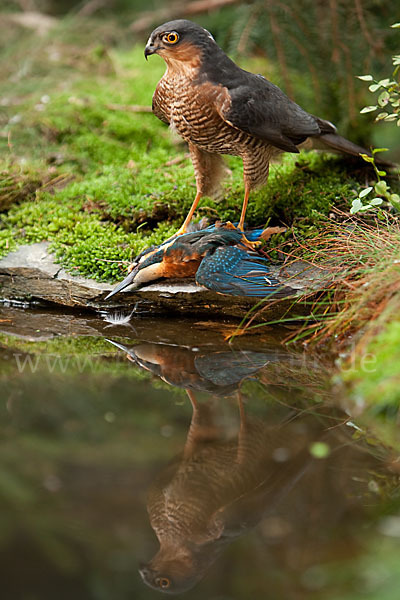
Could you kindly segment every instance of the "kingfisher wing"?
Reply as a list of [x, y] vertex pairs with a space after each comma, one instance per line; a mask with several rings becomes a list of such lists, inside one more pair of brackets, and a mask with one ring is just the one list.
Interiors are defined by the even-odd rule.
[[271, 275], [267, 260], [260, 257], [254, 257], [238, 247], [221, 247], [206, 256], [201, 263], [195, 278], [197, 283], [217, 292], [224, 294], [263, 298], [269, 296], [288, 296], [294, 291], [283, 285]]
[[218, 386], [228, 386], [239, 382], [257, 372], [269, 363], [271, 359], [276, 360], [275, 356], [271, 351], [271, 354], [249, 351], [231, 352], [213, 352], [209, 354], [196, 354], [195, 359], [195, 363], [196, 369], [200, 376]]

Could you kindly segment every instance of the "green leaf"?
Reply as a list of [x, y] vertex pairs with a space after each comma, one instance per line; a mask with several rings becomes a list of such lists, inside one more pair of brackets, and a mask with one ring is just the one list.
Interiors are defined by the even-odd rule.
[[373, 81], [373, 79], [372, 75], [364, 75], [362, 76], [355, 76], [359, 79], [363, 81]]
[[363, 198], [369, 194], [372, 191], [373, 187], [371, 186], [362, 190], [359, 194], [359, 198]]
[[377, 173], [380, 176], [385, 176], [387, 174], [386, 171], [382, 170], [378, 170]]
[[360, 114], [368, 113], [373, 111], [377, 109], [378, 107], [379, 106], [374, 106], [370, 105], [363, 108], [360, 112]]
[[375, 83], [371, 85], [370, 85], [368, 89], [370, 90], [368, 91], [374, 92], [378, 90], [381, 86], [380, 83]]
[[[385, 87], [392, 83], [390, 79], [389, 78], [385, 78], [385, 79], [379, 81], [378, 84], [383, 87]], [[372, 87], [371, 85], [370, 87]]]
[[371, 199], [369, 202], [369, 204], [373, 206], [377, 206], [381, 204], [382, 204], [383, 200], [380, 198], [376, 198], [378, 197]]
[[400, 28], [400, 23], [395, 23], [390, 26], [392, 28]]
[[357, 213], [358, 211], [362, 209], [363, 205], [360, 199], [358, 198], [357, 198], [353, 200], [351, 210], [350, 208], [350, 213], [353, 214]]
[[399, 199], [397, 200], [392, 198], [390, 199], [390, 203], [396, 210], [396, 211], [400, 212], [400, 196], [396, 195], [398, 194], [394, 194], [391, 196], [395, 196]]
[[360, 153], [360, 155], [363, 159], [365, 161], [370, 163], [374, 163], [374, 158], [366, 154], [362, 153]]
[[378, 104], [383, 107], [384, 105], [385, 107], [387, 103], [388, 104], [390, 98], [390, 94], [386, 91], [384, 91], [379, 95], [378, 100]]
[[389, 150], [388, 148], [374, 148], [372, 151], [373, 155], [374, 154], [381, 152], [385, 152]]
[[384, 112], [382, 112], [377, 115], [375, 120], [378, 121], [383, 119], [390, 113]]
[[374, 186], [376, 194], [381, 195], [385, 195], [388, 189], [388, 186], [386, 182], [384, 181], [379, 181]]

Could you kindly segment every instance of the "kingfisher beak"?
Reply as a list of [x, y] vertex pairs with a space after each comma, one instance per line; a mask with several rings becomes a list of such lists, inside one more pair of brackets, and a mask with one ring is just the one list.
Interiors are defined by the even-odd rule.
[[159, 46], [154, 46], [153, 44], [149, 43], [145, 46], [144, 55], [147, 61], [149, 55], [156, 54], [159, 49]]
[[130, 349], [124, 345], [123, 345], [112, 340], [107, 338], [104, 338], [105, 340], [124, 352], [125, 354], [130, 356], [133, 360], [133, 361], [137, 363], [138, 362], [135, 354], [134, 349]]
[[136, 267], [128, 274], [126, 278], [115, 287], [105, 298], [105, 300], [107, 300], [127, 287], [134, 283], [134, 280], [138, 271], [138, 267]]

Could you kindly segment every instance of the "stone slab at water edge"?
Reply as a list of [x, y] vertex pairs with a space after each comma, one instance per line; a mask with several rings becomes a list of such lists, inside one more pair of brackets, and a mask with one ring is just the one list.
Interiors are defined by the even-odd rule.
[[[172, 281], [155, 283], [138, 290], [122, 292], [111, 301], [105, 302], [104, 297], [113, 289], [112, 285], [98, 282], [94, 280], [70, 274], [54, 261], [54, 256], [49, 252], [47, 241], [23, 246], [8, 255], [0, 261], [0, 298], [4, 303], [17, 301], [47, 303], [71, 307], [95, 309], [125, 307], [137, 305], [154, 313], [164, 313], [205, 314], [209, 315], [242, 318], [246, 312], [259, 303], [259, 299], [218, 294], [188, 280]], [[322, 287], [327, 277], [327, 272], [301, 261], [283, 268], [279, 265], [271, 266], [271, 275], [277, 275], [282, 283], [296, 290], [296, 296], [264, 301], [263, 319], [277, 319], [282, 315], [307, 314], [307, 305], [301, 300]]]

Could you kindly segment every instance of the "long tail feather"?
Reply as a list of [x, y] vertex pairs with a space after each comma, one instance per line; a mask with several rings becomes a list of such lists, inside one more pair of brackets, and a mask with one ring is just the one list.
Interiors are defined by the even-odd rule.
[[[328, 149], [344, 154], [348, 154], [354, 156], [359, 157], [360, 154], [365, 154], [372, 156], [371, 152], [368, 150], [335, 133], [325, 133], [316, 138], [312, 138], [313, 147], [319, 148]], [[378, 153], [375, 157], [376, 163], [389, 168], [395, 168], [397, 165], [389, 161], [384, 160]]]

